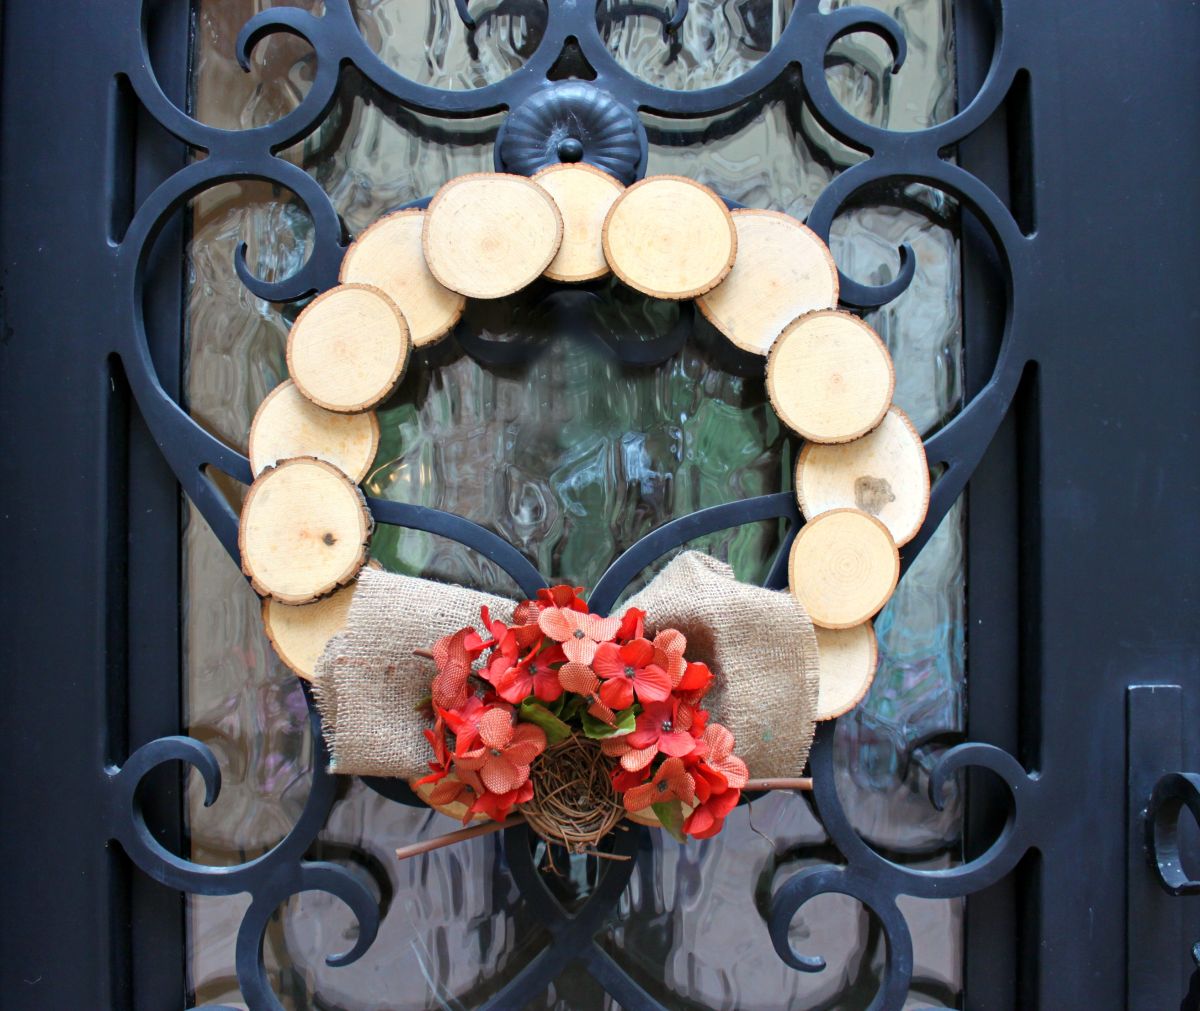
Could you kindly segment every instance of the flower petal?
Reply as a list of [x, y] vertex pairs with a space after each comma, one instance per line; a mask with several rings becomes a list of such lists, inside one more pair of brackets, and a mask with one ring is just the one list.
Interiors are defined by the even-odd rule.
[[610, 708], [615, 711], [628, 708], [634, 702], [634, 685], [627, 677], [620, 677], [605, 681], [599, 687], [599, 698]]
[[651, 664], [640, 669], [634, 680], [634, 686], [639, 700], [643, 702], [651, 702], [662, 701], [668, 698], [671, 692], [671, 681], [665, 670], [655, 665]]
[[622, 655], [623, 649], [610, 642], [606, 642], [597, 646], [592, 664], [595, 673], [601, 678], [624, 678], [627, 664]]
[[688, 755], [695, 749], [696, 743], [694, 738], [685, 731], [673, 731], [659, 736], [657, 744], [660, 751], [669, 756], [680, 757]]
[[591, 669], [583, 664], [571, 662], [565, 664], [558, 671], [558, 680], [562, 687], [567, 691], [587, 697], [596, 690], [599, 680]]
[[576, 625], [570, 616], [575, 613], [556, 607], [548, 607], [538, 615], [537, 623], [542, 632], [550, 638], [560, 642], [564, 642], [573, 636]]
[[658, 747], [653, 746], [643, 749], [629, 749], [620, 759], [620, 766], [627, 771], [634, 772], [640, 771], [648, 767], [658, 754]]
[[488, 711], [479, 721], [479, 733], [485, 744], [490, 748], [504, 749], [513, 736], [512, 715], [507, 709], [496, 708]]
[[505, 793], [515, 789], [528, 778], [528, 766], [516, 764], [504, 756], [492, 757], [480, 768], [480, 777], [488, 791], [494, 793]]
[[725, 727], [716, 723], [707, 725], [702, 738], [708, 746], [708, 754], [710, 762], [714, 764], [724, 759], [732, 753], [735, 742], [734, 735]]
[[563, 651], [570, 662], [587, 665], [592, 664], [598, 644], [587, 638], [575, 638], [573, 636], [562, 641]]
[[637, 811], [645, 809], [653, 803], [658, 792], [656, 787], [652, 782], [630, 788], [623, 795], [624, 807], [629, 811]]
[[619, 630], [621, 625], [620, 619], [615, 617], [603, 617], [590, 613], [576, 613], [579, 628], [583, 630], [586, 636], [596, 642], [604, 642], [613, 639]]
[[654, 658], [654, 646], [642, 637], [631, 641], [619, 650], [621, 658], [625, 664], [640, 668], [652, 662]]

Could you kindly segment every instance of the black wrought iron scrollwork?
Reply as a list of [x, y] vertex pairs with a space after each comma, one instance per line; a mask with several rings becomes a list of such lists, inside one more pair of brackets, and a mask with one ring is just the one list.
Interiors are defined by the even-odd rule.
[[291, 897], [306, 891], [324, 891], [343, 901], [353, 913], [358, 925], [358, 937], [349, 951], [326, 957], [329, 966], [351, 965], [372, 945], [381, 919], [378, 904], [365, 873], [354, 867], [303, 859], [334, 804], [337, 780], [327, 769], [328, 757], [316, 708], [310, 708], [313, 780], [303, 811], [287, 835], [266, 854], [234, 866], [205, 866], [175, 854], [161, 844], [147, 826], [141, 808], [140, 789], [147, 774], [167, 763], [181, 761], [199, 771], [205, 785], [205, 807], [217, 802], [222, 784], [219, 764], [206, 744], [183, 735], [161, 738], [135, 750], [122, 767], [106, 770], [112, 797], [110, 833], [139, 867], [160, 883], [191, 894], [214, 895], [250, 894], [251, 899], [236, 940], [236, 973], [241, 990], [251, 1007], [283, 1010], [269, 986], [263, 961], [262, 946], [268, 918]]
[[[298, 37], [314, 52], [312, 83], [295, 108], [275, 122], [236, 132], [204, 125], [168, 99], [152, 73], [140, 11], [120, 28], [127, 42], [121, 71], [148, 114], [189, 148], [206, 154], [163, 181], [141, 204], [121, 241], [112, 247], [113, 299], [120, 305], [121, 327], [112, 337], [141, 412], [179, 483], [232, 557], [237, 558], [237, 519], [205, 470], [215, 469], [244, 484], [251, 480], [249, 462], [198, 425], [162, 388], [149, 352], [141, 299], [146, 267], [155, 238], [187, 201], [223, 181], [264, 179], [295, 194], [312, 222], [312, 253], [291, 276], [269, 282], [254, 276], [239, 248], [236, 272], [250, 293], [273, 302], [294, 302], [333, 285], [348, 237], [329, 197], [313, 177], [278, 154], [317, 130], [336, 100], [343, 69], [349, 66], [405, 110], [451, 119], [508, 111], [496, 151], [497, 166], [528, 173], [554, 160], [588, 160], [630, 180], [645, 173], [648, 144], [638, 113], [692, 120], [734, 110], [799, 71], [808, 109], [833, 137], [868, 157], [837, 176], [817, 199], [807, 223], [827, 241], [839, 211], [878, 183], [921, 183], [954, 197], [983, 224], [1005, 272], [1007, 289], [1004, 337], [990, 382], [925, 447], [932, 463], [944, 465], [923, 530], [903, 553], [909, 565], [958, 498], [1008, 410], [1030, 352], [1031, 323], [1017, 293], [1030, 285], [1035, 258], [1019, 254], [1032, 244], [998, 196], [979, 179], [947, 159], [947, 153], [989, 119], [1004, 101], [1021, 67], [1012, 38], [1033, 12], [1033, 0], [1006, 0], [996, 14], [996, 44], [984, 87], [949, 120], [919, 131], [901, 134], [856, 119], [834, 97], [825, 74], [826, 53], [837, 40], [857, 31], [873, 34], [889, 45], [895, 72], [907, 56], [903, 31], [892, 18], [876, 10], [850, 6], [822, 13], [817, 0], [798, 2], [777, 43], [751, 68], [727, 83], [695, 91], [673, 91], [641, 80], [618, 64], [598, 30], [596, 3], [550, 1], [539, 41], [523, 66], [504, 80], [475, 89], [445, 90], [413, 81], [385, 64], [361, 35], [349, 0], [326, 0], [323, 17], [285, 6], [263, 10], [241, 28], [236, 51], [244, 68], [255, 46], [277, 32]], [[821, 958], [793, 950], [788, 929], [799, 908], [819, 893], [852, 895], [876, 916], [888, 941], [885, 976], [872, 1008], [900, 1008], [913, 973], [912, 941], [896, 898], [962, 896], [986, 887], [1010, 871], [1035, 839], [1039, 786], [1010, 755], [983, 744], [962, 744], [945, 751], [929, 779], [935, 805], [952, 776], [969, 767], [986, 769], [1006, 783], [1012, 806], [1000, 835], [984, 853], [960, 867], [923, 871], [897, 865], [872, 850], [853, 827], [835, 791], [832, 725], [824, 725], [810, 757], [816, 810], [845, 863], [805, 868], [780, 885], [771, 901], [769, 924], [773, 944], [783, 961], [803, 972], [821, 971]], [[107, 776], [112, 796], [111, 834], [145, 873], [174, 889], [208, 895], [246, 892], [252, 897], [235, 945], [239, 983], [251, 1008], [278, 1008], [262, 967], [262, 938], [268, 916], [289, 897], [314, 888], [345, 901], [359, 921], [359, 936], [350, 951], [329, 958], [331, 966], [354, 962], [374, 940], [380, 916], [369, 886], [353, 868], [304, 859], [331, 807], [334, 788], [315, 710], [310, 705], [314, 747], [313, 780], [307, 804], [289, 834], [268, 853], [235, 867], [203, 867], [163, 848], [144, 824], [138, 787], [153, 768], [178, 760], [200, 771], [209, 804], [218, 800], [221, 772], [206, 745], [182, 736], [147, 743]], [[550, 928], [552, 940], [488, 1005], [513, 1007], [540, 993], [570, 963], [581, 964], [625, 1008], [658, 1006], [593, 939], [628, 881], [632, 862], [611, 862], [582, 911], [568, 917], [539, 879], [524, 829], [505, 833], [509, 864], [525, 898]], [[802, 521], [790, 492], [718, 506], [676, 519], [644, 537], [614, 562], [593, 590], [592, 605], [606, 611], [641, 570], [693, 537], [766, 518], [786, 522], [788, 530], [766, 583], [783, 586], [788, 545]], [[476, 523], [440, 510], [371, 498], [369, 504], [377, 522], [428, 531], [469, 546], [494, 562], [531, 596], [545, 581], [514, 545]], [[904, 246], [895, 279], [876, 286], [841, 276], [842, 301], [863, 309], [885, 305], [905, 291], [915, 275], [915, 256]], [[657, 342], [615, 352], [646, 363], [671, 355], [691, 328], [686, 316]], [[553, 311], [585, 313], [595, 287], [563, 294], [549, 288], [539, 294]], [[568, 47], [590, 70], [588, 81], [551, 81], [551, 70]], [[688, 11], [686, 0], [661, 8], [665, 34], [678, 30]], [[630, 828], [614, 843], [624, 856], [635, 856], [645, 830]], [[380, 793], [398, 801], [416, 802], [404, 784], [369, 781]], [[465, 2], [455, 4], [466, 31], [476, 27]], [[467, 346], [482, 358], [505, 351]], [[1177, 795], [1191, 807], [1197, 786]]]

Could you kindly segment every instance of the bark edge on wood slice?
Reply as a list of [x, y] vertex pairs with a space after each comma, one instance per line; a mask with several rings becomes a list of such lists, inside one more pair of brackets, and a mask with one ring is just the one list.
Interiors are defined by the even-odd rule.
[[464, 296], [440, 284], [430, 271], [425, 260], [422, 241], [425, 211], [418, 208], [410, 208], [383, 216], [367, 227], [349, 247], [343, 259], [339, 273], [340, 283], [363, 283], [379, 288], [398, 306], [409, 327], [411, 340], [416, 347], [424, 347], [434, 344], [448, 334], [461, 317], [466, 301]]
[[769, 399], [781, 421], [804, 438], [818, 443], [843, 443], [860, 437], [878, 426], [890, 405], [896, 379], [890, 353], [873, 329], [855, 315], [837, 310], [818, 310], [799, 317], [787, 325], [771, 347], [766, 365], [766, 382]]
[[421, 243], [429, 270], [443, 286], [471, 298], [494, 299], [515, 293], [539, 278], [558, 252], [563, 237], [563, 219], [551, 194], [527, 177], [500, 173], [474, 173], [453, 178], [438, 190], [426, 211]]
[[563, 235], [559, 250], [544, 272], [546, 278], [565, 283], [576, 283], [600, 278], [611, 272], [603, 248], [603, 226], [609, 210], [625, 188], [620, 181], [597, 167], [582, 162], [551, 165], [538, 171], [532, 178], [548, 192], [557, 204], [563, 221]]
[[737, 255], [737, 233], [728, 208], [715, 192], [692, 179], [671, 175], [649, 176], [628, 187], [610, 208], [603, 227], [603, 243], [606, 260], [619, 279], [632, 288], [656, 298], [678, 300], [695, 298], [719, 284], [729, 273]]
[[885, 525], [874, 517], [855, 509], [838, 509], [823, 513], [802, 527], [794, 540], [789, 556], [789, 585], [792, 593], [805, 609], [814, 624], [825, 628], [842, 629], [859, 625], [875, 615], [891, 597], [899, 577], [900, 563], [898, 551]]
[[878, 648], [872, 622], [867, 621], [857, 626], [845, 629], [831, 629], [815, 626], [819, 655], [819, 687], [817, 711], [814, 718], [818, 721], [834, 719], [850, 711], [862, 701], [874, 679], [878, 663]]
[[727, 277], [710, 291], [696, 298], [696, 305], [711, 324], [741, 350], [764, 356], [787, 324], [806, 312], [836, 307], [839, 293], [839, 275], [830, 250], [816, 233], [790, 215], [770, 210], [734, 209], [732, 216], [737, 233], [737, 256]]
[[316, 664], [330, 638], [344, 627], [357, 584], [351, 583], [325, 598], [308, 604], [296, 605], [285, 604], [268, 597], [262, 601], [262, 618], [265, 633], [279, 659], [298, 676], [307, 681], [314, 680]]
[[239, 536], [242, 570], [259, 596], [269, 596], [285, 604], [305, 604], [326, 596], [351, 582], [365, 563], [373, 522], [365, 499], [357, 485], [329, 463], [309, 457], [286, 460], [265, 471], [253, 482], [242, 507]]
[[281, 460], [311, 455], [332, 464], [357, 484], [365, 477], [374, 461], [380, 438], [379, 422], [374, 412], [343, 414], [327, 411], [305, 397], [290, 378], [269, 392], [255, 413], [249, 432], [248, 451], [252, 472], [255, 477]]
[[289, 333], [287, 343], [287, 363], [290, 376], [302, 393], [316, 405], [338, 413], [358, 413], [374, 407], [393, 392], [403, 375], [410, 352], [409, 328], [399, 308], [381, 289], [365, 284], [341, 284], [317, 296], [298, 316]]
[[798, 456], [795, 474], [795, 489], [802, 514], [809, 520], [831, 509], [852, 507], [873, 515], [887, 526], [899, 548], [911, 541], [919, 531], [927, 514], [930, 500], [930, 473], [922, 440], [908, 416], [893, 404], [876, 428], [858, 439], [838, 444], [806, 443]]

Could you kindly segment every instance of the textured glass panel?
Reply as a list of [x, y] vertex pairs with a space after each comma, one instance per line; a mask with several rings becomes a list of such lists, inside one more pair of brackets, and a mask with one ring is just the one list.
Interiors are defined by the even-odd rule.
[[[469, 329], [491, 340], [537, 336], [541, 353], [517, 367], [484, 367], [449, 343], [416, 360], [398, 396], [381, 412], [383, 441], [368, 483], [373, 494], [450, 509], [477, 520], [516, 543], [546, 575], [589, 585], [618, 553], [655, 525], [703, 506], [790, 487], [795, 448], [764, 403], [762, 383], [726, 371], [702, 331], [658, 370], [621, 366], [599, 346], [555, 328], [518, 298], [470, 311]], [[807, 975], [787, 969], [769, 946], [763, 912], [771, 888], [804, 864], [837, 859], [803, 799], [771, 795], [735, 813], [722, 837], [681, 847], [657, 838], [600, 942], [668, 1007], [865, 1007], [878, 982], [883, 949], [878, 931], [854, 901], [831, 895], [812, 902], [793, 921], [794, 944], [829, 960], [826, 973]], [[546, 940], [518, 900], [495, 840], [477, 841], [397, 865], [394, 846], [455, 827], [438, 814], [393, 804], [353, 780], [334, 807], [317, 855], [368, 867], [387, 910], [377, 942], [353, 967], [330, 969], [323, 957], [346, 947], [350, 915], [327, 895], [302, 895], [281, 908], [264, 949], [274, 986], [286, 1008], [473, 1007], [515, 973]], [[303, 694], [262, 637], [257, 599], [198, 517], [185, 531], [187, 731], [215, 746], [226, 779], [219, 803], [205, 810], [200, 788], [187, 792], [192, 856], [211, 863], [234, 863], [260, 853], [288, 831], [308, 791], [308, 743]], [[894, 859], [934, 868], [957, 860], [961, 806], [936, 812], [925, 799], [926, 757], [911, 744], [962, 722], [962, 538], [958, 510], [945, 521], [878, 621], [882, 665], [867, 702], [838, 722], [838, 788], [859, 831]], [[304, 261], [309, 220], [288, 193], [250, 182], [216, 188], [193, 202], [187, 387], [190, 411], [207, 427], [243, 450], [253, 409], [284, 375], [283, 342], [297, 307], [270, 305], [248, 295], [232, 270], [234, 249], [244, 240], [256, 274], [283, 278]], [[956, 208], [937, 193], [917, 186], [870, 194], [835, 221], [833, 251], [848, 275], [877, 284], [894, 276], [902, 242], [917, 252], [917, 276], [908, 292], [870, 318], [896, 357], [898, 402], [927, 433], [957, 408], [961, 348]], [[353, 233], [394, 205], [429, 194], [454, 174], [490, 170], [497, 118], [449, 123], [409, 115], [350, 76], [322, 129], [284, 154], [318, 179]], [[802, 217], [834, 175], [861, 157], [827, 137], [796, 95], [775, 95], [720, 117], [681, 124], [645, 117], [652, 142], [649, 171], [690, 174], [749, 206], [779, 208]], [[540, 4], [472, 9], [482, 24], [472, 49], [449, 0], [358, 0], [359, 26], [384, 61], [426, 84], [473, 88], [512, 73], [537, 41]], [[954, 106], [949, 0], [908, 0], [883, 5], [906, 29], [910, 56], [901, 75], [889, 75], [885, 51], [859, 35], [840, 41], [826, 68], [836, 95], [857, 117], [895, 129], [914, 129], [945, 118]], [[601, 10], [601, 29], [617, 58], [643, 78], [673, 88], [703, 88], [743, 73], [779, 35], [791, 5], [756, 2], [695, 2], [672, 48], [654, 17]], [[235, 32], [262, 4], [246, 0], [199, 0], [195, 104], [204, 121], [236, 129], [279, 118], [301, 98], [310, 79], [312, 53], [296, 39], [273, 38], [257, 47], [249, 76], [233, 60]], [[912, 1006], [954, 1004], [961, 985], [961, 903], [911, 900], [902, 906], [913, 925], [916, 965]], [[237, 1002], [232, 942], [245, 902], [236, 898], [189, 898], [190, 971], [198, 1002]], [[372, 549], [388, 567], [512, 593], [508, 579], [479, 556], [430, 535], [383, 528]], [[607, 331], [628, 341], [658, 336], [682, 310], [612, 286], [603, 310]], [[761, 579], [780, 530], [766, 522], [712, 536], [699, 546], [729, 560], [743, 579]], [[534, 1007], [611, 1008], [590, 978], [567, 974]], [[554, 886], [565, 897], [586, 895], [595, 882], [585, 860]]]

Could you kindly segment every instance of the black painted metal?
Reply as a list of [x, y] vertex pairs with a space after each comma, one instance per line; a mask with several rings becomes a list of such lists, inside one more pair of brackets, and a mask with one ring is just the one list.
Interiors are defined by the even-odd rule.
[[[1196, 430], [1196, 347], [1179, 343], [1175, 312], [1146, 298], [1176, 256], [1178, 281], [1196, 258], [1196, 130], [1154, 113], [1200, 85], [1185, 42], [1196, 35], [1195, 5], [1158, 3], [1101, 6], [1083, 23], [1067, 0], [960, 3], [959, 45], [978, 88], [947, 123], [900, 135], [855, 120], [836, 103], [824, 79], [824, 56], [833, 40], [859, 30], [885, 39], [899, 66], [906, 52], [900, 27], [879, 11], [798, 4], [777, 46], [739, 79], [699, 92], [668, 92], [628, 75], [604, 48], [591, 4], [550, 2], [537, 51], [510, 79], [473, 91], [441, 91], [404, 79], [368, 50], [345, 0], [328, 0], [321, 19], [284, 6], [259, 13], [240, 34], [241, 55], [275, 31], [304, 37], [318, 54], [312, 88], [294, 111], [273, 124], [237, 133], [194, 121], [182, 96], [181, 21], [148, 17], [160, 6], [9, 3], [4, 24], [3, 264], [8, 281], [0, 394], [11, 477], [32, 499], [6, 503], [8, 568], [21, 593], [4, 588], [14, 670], [4, 717], [20, 783], [51, 777], [63, 799], [51, 832], [37, 794], [15, 794], [5, 776], [2, 809], [38, 829], [39, 854], [15, 853], [7, 833], [0, 864], [38, 866], [66, 881], [71, 866], [98, 882], [69, 923], [46, 918], [36, 876], [7, 886], [30, 927], [5, 926], [4, 991], [14, 1006], [159, 1007], [170, 978], [131, 970], [139, 943], [127, 875], [83, 850], [87, 840], [113, 839], [154, 882], [197, 894], [249, 893], [252, 900], [237, 941], [237, 976], [251, 1008], [278, 1007], [261, 966], [265, 918], [290, 895], [315, 887], [345, 900], [361, 924], [357, 944], [330, 964], [353, 962], [372, 941], [379, 919], [369, 888], [353, 868], [304, 859], [333, 799], [315, 712], [313, 790], [291, 834], [265, 856], [233, 868], [205, 868], [178, 857], [144, 812], [162, 797], [162, 768], [196, 767], [215, 801], [220, 770], [205, 744], [151, 727], [178, 721], [177, 686], [159, 701], [156, 718], [122, 731], [123, 690], [153, 692], [122, 643], [154, 604], [150, 572], [135, 581], [130, 541], [176, 533], [173, 508], [157, 528], [121, 496], [122, 418], [91, 437], [126, 375], [139, 415], [183, 490], [236, 557], [236, 519], [202, 467], [248, 481], [248, 462], [198, 427], [178, 405], [178, 300], [146, 282], [158, 256], [178, 256], [177, 213], [189, 198], [226, 179], [264, 178], [294, 191], [314, 220], [313, 255], [294, 276], [271, 284], [252, 277], [240, 251], [237, 273], [257, 296], [292, 302], [333, 284], [347, 236], [331, 204], [313, 178], [275, 155], [322, 123], [347, 63], [402, 107], [448, 118], [527, 108], [527, 136], [502, 163], [530, 169], [548, 157], [600, 157], [586, 130], [574, 137], [563, 123], [616, 107], [687, 119], [735, 109], [798, 71], [808, 108], [830, 134], [870, 156], [836, 178], [814, 205], [808, 224], [827, 238], [837, 211], [881, 183], [924, 182], [956, 198], [966, 210], [968, 304], [969, 403], [926, 447], [942, 468], [925, 528], [905, 554], [909, 564], [982, 462], [971, 496], [972, 735], [981, 741], [944, 751], [929, 782], [935, 804], [953, 777], [973, 769], [967, 862], [946, 871], [916, 871], [873, 852], [852, 827], [834, 789], [832, 726], [822, 727], [811, 758], [816, 809], [845, 863], [804, 868], [771, 896], [770, 931], [780, 957], [801, 971], [820, 971], [820, 958], [792, 950], [787, 931], [796, 910], [817, 893], [846, 892], [872, 910], [888, 941], [887, 969], [873, 1008], [900, 1007], [912, 972], [912, 939], [896, 898], [976, 895], [998, 914], [996, 966], [988, 976], [986, 927], [969, 920], [968, 1002], [971, 1007], [1119, 1007], [1124, 898], [1107, 856], [1124, 846], [1119, 692], [1152, 654], [1176, 674], [1198, 674], [1195, 619], [1182, 603], [1197, 593], [1196, 467], [1180, 434]], [[658, 1006], [591, 938], [632, 873], [632, 862], [612, 862], [584, 908], [569, 918], [540, 883], [526, 834], [516, 829], [505, 837], [510, 867], [554, 939], [489, 1005], [505, 1008], [538, 995], [568, 963], [579, 963], [625, 1008]], [[127, 228], [114, 228], [129, 165], [79, 178], [88, 138], [121, 135], [91, 110], [67, 110], [62, 96], [101, 93], [124, 79], [145, 125], [139, 151], [164, 143], [156, 124], [205, 159], [147, 171]], [[656, 530], [614, 563], [592, 598], [606, 609], [643, 567], [692, 536], [765, 517], [800, 522], [790, 496], [777, 494], [704, 511]], [[542, 578], [513, 547], [483, 528], [436, 510], [372, 500], [375, 519], [449, 535], [492, 558], [529, 593]], [[77, 58], [48, 98], [19, 85], [38, 76], [36, 41], [49, 37]], [[843, 300], [858, 308], [884, 304], [904, 292], [917, 265], [905, 249], [895, 281], [874, 287], [843, 277]], [[547, 78], [567, 46], [590, 68], [586, 99], [559, 104], [564, 86]], [[28, 736], [62, 724], [82, 738], [107, 725], [107, 746], [80, 749]], [[1136, 72], [1090, 72], [1068, 49], [1120, 55]], [[544, 288], [531, 294], [575, 314], [599, 294]], [[175, 33], [174, 58], [150, 67], [156, 28]], [[71, 979], [49, 973], [44, 953], [64, 947], [74, 963]], [[62, 360], [63, 334], [90, 335], [79, 363]], [[100, 497], [100, 527], [77, 529], [76, 508]], [[1132, 202], [1149, 176], [1172, 200]], [[67, 376], [73, 396], [48, 394], [43, 377]], [[975, 28], [992, 34], [991, 56], [979, 59]], [[632, 855], [641, 832], [631, 829], [613, 842]], [[633, 126], [639, 156], [632, 175], [645, 170], [645, 137]], [[372, 783], [394, 799], [412, 802], [405, 788]], [[1124, 144], [1096, 148], [1116, 122]], [[1197, 300], [1181, 283], [1179, 320]], [[663, 26], [669, 33], [687, 13], [681, 1]], [[1165, 69], [1154, 46], [1175, 54], [1177, 67]], [[14, 441], [18, 429], [38, 433], [31, 446]], [[138, 909], [164, 909], [161, 891]], [[644, 361], [673, 347], [674, 333]], [[128, 530], [113, 522], [130, 508]]]
[[1188, 846], [1181, 838], [1180, 814], [1186, 806], [1193, 820], [1200, 816], [1200, 777], [1178, 771], [1188, 749], [1184, 721], [1186, 707], [1184, 687], [1176, 684], [1138, 684], [1127, 689], [1126, 743], [1128, 834], [1126, 853], [1127, 961], [1126, 1002], [1130, 1011], [1150, 1011], [1171, 1006], [1196, 1007], [1180, 1000], [1192, 982], [1200, 982], [1191, 950], [1200, 933], [1200, 921], [1187, 922], [1179, 896], [1200, 894], [1200, 882], [1190, 879], [1184, 859]]

